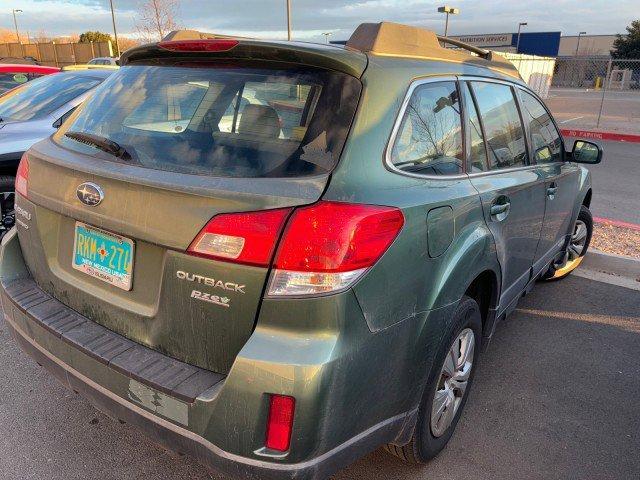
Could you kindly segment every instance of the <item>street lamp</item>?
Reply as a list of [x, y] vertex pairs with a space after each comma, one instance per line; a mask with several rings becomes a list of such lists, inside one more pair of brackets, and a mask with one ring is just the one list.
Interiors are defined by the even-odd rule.
[[13, 16], [15, 29], [16, 33], [17, 40], [19, 44], [21, 44], [18, 28], [17, 22], [16, 13], [22, 13], [24, 12], [20, 9], [12, 9]]
[[117, 33], [115, 20], [115, 16], [113, 4], [113, 0], [110, 0], [110, 5], [111, 11], [114, 36], [116, 47], [116, 57], [120, 57], [120, 51], [118, 38]]
[[291, 17], [291, 0], [286, 0], [287, 18], [287, 38], [290, 42], [292, 40], [292, 36]]
[[329, 42], [329, 36], [333, 35], [332, 34], [332, 32], [325, 32], [321, 34], [325, 36], [326, 43], [328, 44]]
[[445, 13], [446, 15], [445, 25], [444, 36], [447, 37], [449, 18], [449, 14], [453, 15], [461, 13], [459, 12], [461, 11], [457, 8], [446, 6], [441, 6], [443, 7], [438, 7], [437, 11], [440, 13]]
[[575, 54], [575, 56], [578, 56], [580, 41], [580, 39], [582, 35], [586, 35], [587, 32], [583, 31], [581, 32], [579, 32], [578, 36], [576, 49]]
[[521, 31], [521, 27], [526, 26], [529, 24], [526, 22], [522, 22], [518, 24], [517, 42], [516, 49], [516, 53], [519, 53], [519, 47]]

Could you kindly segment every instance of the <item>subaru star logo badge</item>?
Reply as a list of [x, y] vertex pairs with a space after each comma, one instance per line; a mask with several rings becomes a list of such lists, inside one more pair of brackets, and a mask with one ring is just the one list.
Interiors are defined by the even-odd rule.
[[104, 193], [100, 187], [94, 183], [90, 182], [85, 182], [78, 186], [76, 193], [79, 200], [84, 204], [88, 206], [96, 206], [101, 203], [104, 197]]

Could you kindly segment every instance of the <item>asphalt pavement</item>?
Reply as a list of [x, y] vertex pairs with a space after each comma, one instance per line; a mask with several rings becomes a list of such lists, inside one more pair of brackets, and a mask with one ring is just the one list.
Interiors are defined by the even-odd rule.
[[[640, 133], [640, 91], [636, 90], [619, 91], [609, 90], [605, 92], [604, 103], [602, 90], [569, 88], [559, 88], [553, 87], [545, 101], [553, 113], [554, 117], [562, 128], [581, 128], [592, 129], [598, 127], [602, 130], [636, 134]], [[601, 115], [599, 109], [603, 104]], [[600, 122], [598, 125], [598, 116], [600, 116]]]
[[[640, 143], [633, 143], [609, 141], [596, 141], [602, 146], [604, 153], [602, 164], [587, 167], [592, 172], [593, 194], [591, 209], [594, 216], [623, 221], [640, 225], [640, 210], [637, 205], [640, 198]], [[566, 138], [566, 143], [569, 150], [573, 144], [573, 138]]]
[[[361, 479], [454, 480], [477, 479], [633, 479], [640, 475], [640, 330], [640, 291], [575, 276], [559, 282], [540, 284], [520, 304], [517, 312], [499, 325], [494, 338], [482, 356], [468, 404], [450, 445], [430, 465], [410, 466], [379, 449], [337, 474], [335, 480]], [[84, 399], [66, 390], [17, 348], [0, 319], [0, 479], [136, 479], [155, 480], [220, 478], [189, 458], [166, 452], [133, 428], [114, 421], [97, 412]]]

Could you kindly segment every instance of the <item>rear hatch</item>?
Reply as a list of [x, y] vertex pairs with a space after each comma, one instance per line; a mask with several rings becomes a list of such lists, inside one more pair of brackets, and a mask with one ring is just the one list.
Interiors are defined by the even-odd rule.
[[[28, 199], [33, 205], [18, 199], [26, 211], [18, 228], [26, 262], [39, 285], [74, 310], [116, 332], [177, 359], [217, 372], [226, 373], [253, 329], [268, 276], [270, 262], [283, 225], [293, 207], [318, 201], [342, 150], [359, 99], [361, 84], [354, 76], [318, 65], [260, 59], [260, 49], [252, 42], [250, 58], [233, 58], [228, 49], [217, 53], [153, 47], [110, 77], [70, 118], [53, 137], [38, 144], [28, 152]], [[243, 238], [247, 224], [259, 232], [251, 238]], [[343, 69], [353, 73], [353, 61]], [[274, 45], [264, 50], [273, 56]]]

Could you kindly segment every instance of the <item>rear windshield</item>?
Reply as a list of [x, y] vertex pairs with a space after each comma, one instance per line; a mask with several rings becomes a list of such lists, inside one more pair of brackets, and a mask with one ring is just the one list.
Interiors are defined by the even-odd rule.
[[64, 147], [111, 161], [124, 162], [155, 169], [182, 173], [228, 177], [274, 177], [311, 175], [330, 171], [336, 163], [345, 141], [359, 98], [361, 85], [358, 80], [345, 74], [307, 68], [274, 69], [253, 65], [191, 64], [187, 66], [126, 66], [110, 77], [56, 134], [53, 139]]
[[100, 83], [102, 79], [81, 75], [76, 75], [69, 73], [59, 73], [41, 77], [27, 83], [20, 87], [8, 92], [0, 98], [0, 117], [4, 122], [11, 121], [25, 121], [44, 117], [52, 113], [62, 106], [86, 92]]

